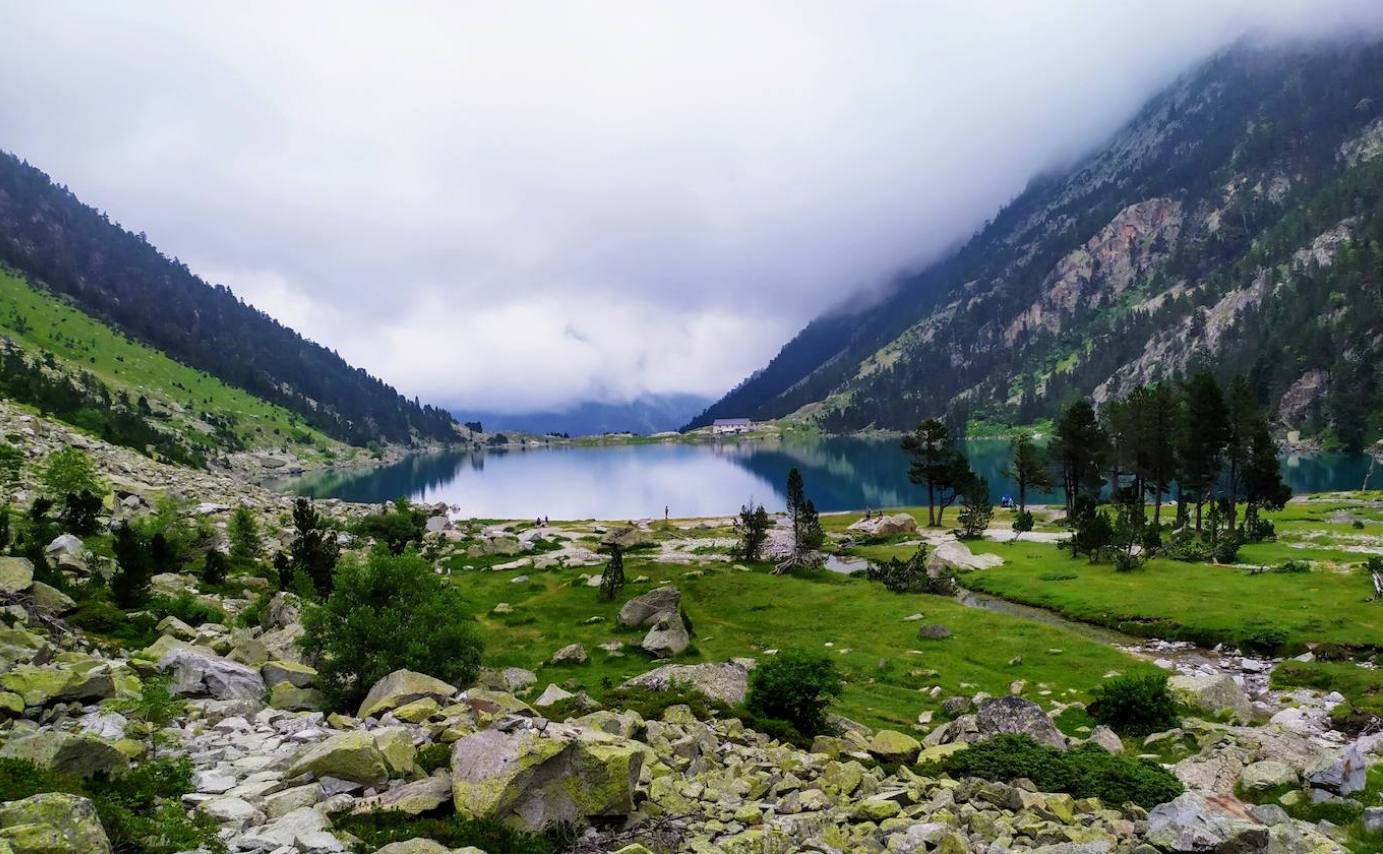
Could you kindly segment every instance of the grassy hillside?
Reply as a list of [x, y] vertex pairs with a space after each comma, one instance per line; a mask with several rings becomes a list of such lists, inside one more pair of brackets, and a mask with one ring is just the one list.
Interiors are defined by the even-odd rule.
[[114, 330], [50, 294], [37, 289], [15, 273], [0, 268], [0, 334], [17, 344], [31, 357], [46, 361], [48, 366], [70, 376], [84, 370], [116, 392], [125, 392], [134, 403], [142, 396], [148, 401], [150, 418], [203, 450], [261, 449], [292, 446], [297, 455], [307, 457], [334, 455], [341, 445], [305, 424], [299, 416], [174, 360], [160, 352]]

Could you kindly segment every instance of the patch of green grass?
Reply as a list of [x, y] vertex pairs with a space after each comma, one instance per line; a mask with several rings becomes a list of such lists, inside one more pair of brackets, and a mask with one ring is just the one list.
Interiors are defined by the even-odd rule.
[[1335, 709], [1331, 714], [1344, 724], [1351, 719], [1383, 718], [1383, 670], [1363, 667], [1352, 661], [1318, 661], [1309, 662], [1285, 661], [1273, 670], [1271, 685], [1274, 689], [1309, 688], [1324, 692], [1337, 691], [1346, 698], [1346, 704]]
[[[616, 629], [615, 617], [625, 600], [663, 583], [674, 584], [682, 591], [684, 606], [696, 619], [696, 649], [676, 658], [679, 663], [722, 661], [739, 656], [762, 656], [765, 649], [817, 649], [829, 654], [841, 669], [847, 685], [834, 711], [873, 726], [910, 728], [920, 710], [938, 708], [942, 698], [981, 691], [1006, 695], [1012, 680], [1025, 679], [1027, 694], [1038, 701], [1088, 699], [1088, 691], [1112, 671], [1126, 671], [1139, 665], [1133, 658], [1073, 632], [1016, 617], [968, 608], [949, 598], [920, 594], [893, 594], [878, 584], [823, 571], [804, 575], [773, 576], [765, 564], [743, 573], [720, 562], [691, 567], [659, 564], [636, 558], [626, 562], [627, 586], [615, 602], [600, 602], [596, 589], [572, 585], [581, 570], [531, 571], [527, 584], [512, 584], [513, 572], [462, 572], [452, 576], [480, 615], [488, 665], [523, 667], [537, 671], [540, 684], [573, 682], [599, 700], [618, 684], [655, 666], [635, 648], [643, 632]], [[592, 658], [586, 665], [547, 665], [552, 652], [575, 641], [584, 644]], [[920, 611], [928, 622], [945, 624], [954, 635], [943, 641], [919, 641], [916, 624], [903, 619]], [[609, 656], [598, 645], [613, 638], [627, 644], [623, 656]], [[511, 603], [514, 614], [490, 614], [497, 602]], [[634, 585], [632, 578], [648, 575], [652, 582]], [[1008, 661], [1021, 655], [1023, 663], [1010, 667]], [[686, 577], [685, 572], [702, 569], [700, 577]], [[941, 691], [933, 698], [928, 691], [939, 684]], [[603, 622], [586, 623], [593, 616], [604, 617]]]
[[[1090, 564], [1085, 557], [1074, 559], [1056, 546], [1029, 543], [971, 544], [974, 551], [998, 554], [1006, 560], [1002, 566], [963, 575], [963, 585], [1017, 602], [1050, 609], [1070, 618], [1116, 629], [1135, 635], [1190, 640], [1209, 647], [1221, 642], [1261, 650], [1300, 650], [1308, 643], [1324, 642], [1373, 649], [1383, 637], [1383, 606], [1366, 601], [1372, 590], [1366, 577], [1359, 572], [1265, 573], [1254, 575], [1241, 568], [1152, 559], [1138, 573], [1117, 573], [1112, 563]], [[1051, 576], [1075, 577], [1053, 584]]]
[[157, 407], [160, 403], [183, 409], [183, 413], [170, 412], [164, 422], [198, 445], [215, 446], [214, 434], [195, 421], [200, 412], [209, 412], [233, 418], [232, 430], [245, 447], [255, 448], [290, 445], [301, 455], [310, 457], [314, 449], [323, 454], [340, 452], [345, 447], [305, 424], [298, 416], [186, 365], [105, 325], [57, 297], [36, 289], [8, 270], [0, 269], [0, 333], [33, 354], [50, 353], [71, 368], [88, 371], [116, 391], [126, 391], [133, 401], [143, 394]]

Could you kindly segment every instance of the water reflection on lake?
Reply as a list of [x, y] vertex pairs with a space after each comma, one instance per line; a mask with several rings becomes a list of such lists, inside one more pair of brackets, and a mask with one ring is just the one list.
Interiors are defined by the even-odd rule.
[[[661, 516], [666, 505], [674, 517], [727, 515], [751, 500], [775, 511], [783, 508], [782, 488], [791, 467], [802, 469], [809, 495], [821, 511], [920, 504], [926, 494], [907, 480], [908, 460], [897, 441], [828, 436], [824, 438], [694, 444], [677, 443], [445, 453], [412, 457], [392, 465], [357, 472], [326, 472], [281, 485], [302, 494], [376, 503], [400, 497], [456, 505], [463, 516], [485, 518], [525, 518], [529, 517], [627, 519]], [[1370, 469], [1366, 455], [1334, 455], [1285, 457], [1283, 474], [1296, 492], [1361, 488]], [[964, 444], [973, 468], [989, 480], [995, 501], [1014, 491], [1001, 472], [1010, 455], [1007, 442], [978, 439]], [[1057, 500], [1057, 495], [1030, 496], [1030, 501]]]

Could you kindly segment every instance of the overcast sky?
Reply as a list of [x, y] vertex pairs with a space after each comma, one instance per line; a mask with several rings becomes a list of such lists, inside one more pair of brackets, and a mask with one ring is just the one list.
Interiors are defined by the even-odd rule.
[[1383, 5], [1375, 0], [1190, 0], [1055, 2], [597, 2], [277, 3], [0, 1], [0, 148], [11, 149], [192, 268], [404, 390], [443, 405], [515, 411], [661, 391], [717, 395], [766, 362], [806, 320], [954, 243], [1018, 191], [1033, 173], [1085, 151], [1127, 119], [1147, 97], [1188, 67], [1246, 32], [1312, 37], [1379, 28]]

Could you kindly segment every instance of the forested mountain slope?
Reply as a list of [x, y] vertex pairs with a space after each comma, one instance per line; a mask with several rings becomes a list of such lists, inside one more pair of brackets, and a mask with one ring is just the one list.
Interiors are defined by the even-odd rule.
[[141, 235], [124, 230], [37, 169], [8, 154], [0, 152], [0, 262], [58, 294], [67, 295], [79, 308], [182, 362], [301, 415], [307, 423], [332, 436], [358, 445], [374, 439], [410, 444], [415, 438], [446, 441], [456, 437], [456, 424], [446, 411], [403, 398], [395, 389], [237, 298], [228, 288], [206, 284], [178, 261], [164, 256]]
[[1358, 446], [1380, 435], [1380, 351], [1383, 339], [1383, 44], [1282, 47], [1237, 46], [1203, 65], [1151, 100], [1129, 124], [1093, 154], [1063, 174], [1040, 176], [956, 253], [900, 282], [890, 297], [865, 311], [819, 318], [788, 343], [771, 363], [706, 411], [696, 425], [717, 417], [811, 417], [828, 430], [910, 429], [922, 418], [951, 413], [1024, 423], [1051, 413], [1077, 394], [1103, 400], [1138, 383], [1174, 378], [1202, 365], [1221, 375], [1248, 374], [1260, 403], [1275, 409], [1283, 426]]

